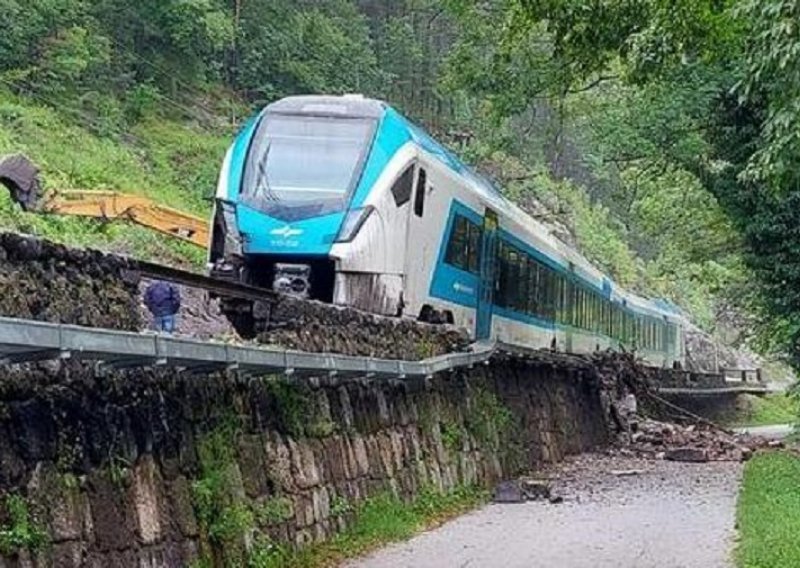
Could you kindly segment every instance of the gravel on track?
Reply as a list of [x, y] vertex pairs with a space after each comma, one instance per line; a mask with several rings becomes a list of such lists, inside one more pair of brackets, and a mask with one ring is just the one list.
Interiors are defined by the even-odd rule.
[[742, 469], [741, 463], [721, 462], [694, 464], [638, 459], [597, 454], [578, 457], [549, 472], [559, 477], [552, 482], [553, 494], [563, 496], [565, 502], [558, 504], [536, 501], [519, 504], [492, 504], [404, 543], [393, 545], [364, 558], [347, 564], [348, 568], [475, 568], [479, 567], [538, 568], [730, 568], [734, 537], [735, 505]]

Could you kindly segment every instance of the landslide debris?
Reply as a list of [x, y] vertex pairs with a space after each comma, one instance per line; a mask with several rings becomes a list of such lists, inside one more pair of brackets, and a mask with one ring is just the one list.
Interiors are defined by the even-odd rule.
[[11, 233], [0, 233], [0, 303], [0, 315], [42, 321], [126, 330], [141, 330], [141, 321], [137, 307], [138, 276], [127, 259], [91, 250], [74, 249], [33, 237]]
[[731, 461], [743, 461], [748, 459], [756, 449], [774, 445], [766, 440], [744, 435], [737, 435], [667, 400], [658, 394], [655, 371], [642, 365], [631, 353], [602, 352], [590, 356], [601, 390], [601, 398], [608, 428], [614, 442], [611, 452], [644, 458], [686, 462]]
[[261, 343], [279, 345], [286, 348], [314, 352], [325, 352], [393, 359], [418, 360], [467, 349], [470, 342], [468, 334], [464, 331], [441, 325], [430, 325], [403, 318], [395, 318], [380, 316], [347, 307], [336, 306], [310, 301], [303, 301], [284, 296], [272, 307], [267, 331], [261, 333], [256, 339]]

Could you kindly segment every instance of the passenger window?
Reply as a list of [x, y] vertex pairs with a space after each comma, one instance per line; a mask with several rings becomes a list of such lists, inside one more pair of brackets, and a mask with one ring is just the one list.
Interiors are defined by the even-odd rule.
[[453, 224], [452, 230], [445, 257], [445, 262], [451, 265], [461, 268], [465, 267], [467, 262], [468, 232], [468, 222], [466, 218], [460, 215], [456, 215]]
[[407, 168], [395, 182], [391, 189], [396, 206], [400, 207], [410, 200], [413, 188], [414, 172], [414, 165], [412, 165]]
[[455, 215], [445, 255], [445, 263], [475, 274], [479, 273], [480, 249], [482, 242], [482, 228], [462, 215]]
[[421, 168], [420, 167], [416, 188], [416, 193], [414, 205], [414, 212], [417, 217], [422, 217], [424, 212], [424, 205], [426, 185], [426, 170]]

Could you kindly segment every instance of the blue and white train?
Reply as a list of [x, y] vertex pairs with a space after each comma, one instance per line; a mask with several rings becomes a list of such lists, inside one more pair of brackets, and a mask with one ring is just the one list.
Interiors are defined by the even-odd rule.
[[[674, 366], [684, 364], [683, 319], [668, 303], [651, 301], [626, 292], [503, 196], [491, 183], [474, 173], [445, 148], [387, 104], [358, 96], [302, 96], [283, 99], [268, 106], [242, 129], [226, 155], [219, 179], [209, 259], [210, 271], [216, 276], [382, 314], [451, 323], [470, 330], [475, 339], [495, 338], [511, 344], [583, 354], [605, 348], [634, 350], [654, 366]], [[260, 306], [229, 301], [223, 308], [239, 331], [247, 336], [258, 330]]]

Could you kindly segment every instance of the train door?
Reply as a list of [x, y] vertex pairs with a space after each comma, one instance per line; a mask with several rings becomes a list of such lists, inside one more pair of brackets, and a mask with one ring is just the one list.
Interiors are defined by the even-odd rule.
[[475, 336], [477, 340], [488, 339], [491, 332], [491, 327], [495, 281], [497, 241], [497, 229], [498, 223], [496, 213], [487, 209], [484, 217], [480, 261], [480, 277], [476, 315], [476, 327]]
[[428, 294], [429, 279], [436, 261], [439, 225], [436, 221], [442, 214], [436, 207], [437, 203], [432, 200], [433, 187], [424, 163], [420, 162], [417, 168], [411, 206], [407, 223], [405, 248], [404, 293], [406, 300], [414, 309], [413, 315], [422, 316], [420, 309], [424, 307]]

